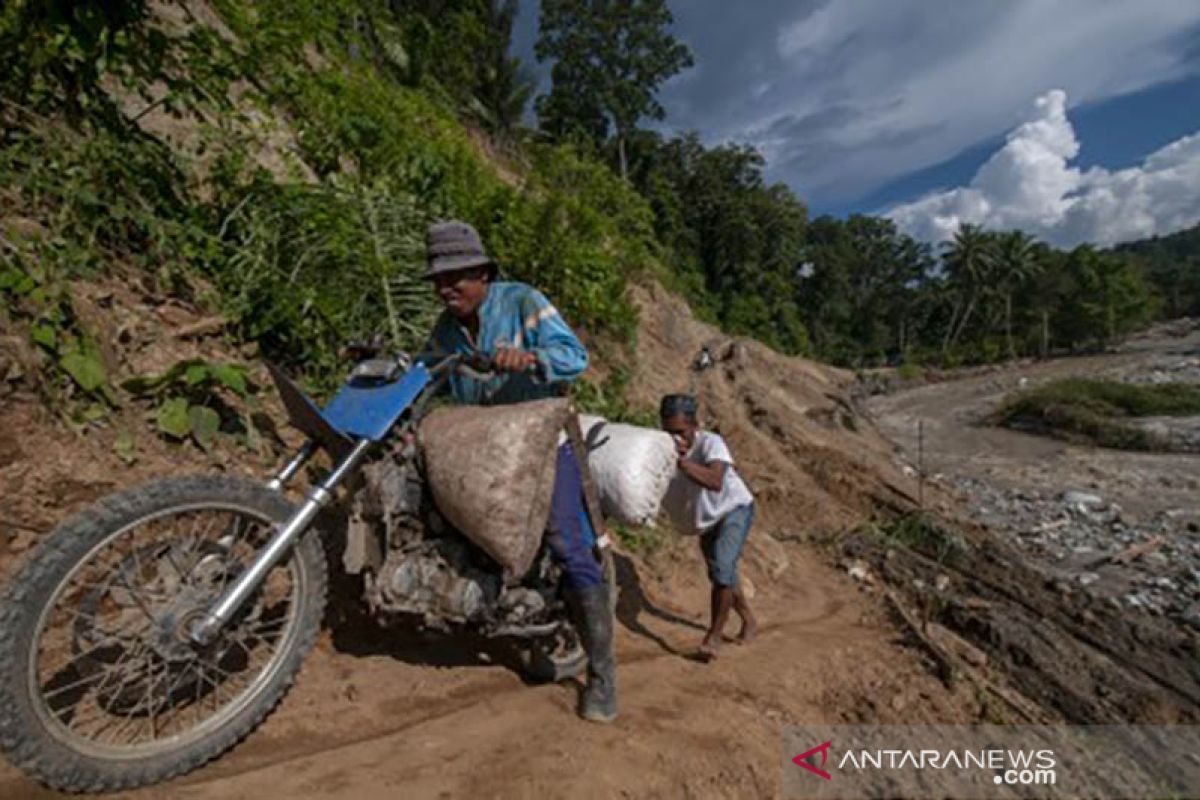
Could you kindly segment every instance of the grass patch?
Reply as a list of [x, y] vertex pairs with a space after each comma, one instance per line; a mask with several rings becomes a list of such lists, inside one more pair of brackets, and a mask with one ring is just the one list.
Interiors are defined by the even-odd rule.
[[989, 421], [1006, 427], [1084, 443], [1119, 449], [1156, 451], [1167, 449], [1167, 443], [1159, 436], [1121, 421], [1136, 417], [1200, 415], [1200, 387], [1184, 383], [1169, 383], [1152, 385], [1130, 384], [1115, 381], [1075, 378], [1058, 380], [1021, 393], [1008, 401]]
[[618, 522], [613, 522], [611, 528], [617, 539], [626, 550], [643, 558], [652, 555], [662, 549], [671, 537], [671, 532], [667, 529], [654, 526], [633, 526]]
[[962, 537], [944, 528], [924, 514], [917, 512], [870, 525], [870, 531], [881, 538], [890, 546], [912, 550], [933, 559], [939, 563], [952, 566], [959, 562], [968, 550], [968, 545]]

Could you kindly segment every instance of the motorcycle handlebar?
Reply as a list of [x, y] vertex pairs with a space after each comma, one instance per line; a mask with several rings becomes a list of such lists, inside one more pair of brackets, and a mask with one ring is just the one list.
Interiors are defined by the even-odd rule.
[[[500, 375], [512, 374], [499, 370], [493, 357], [479, 351], [474, 351], [467, 354], [456, 354], [448, 357], [439, 364], [435, 371], [440, 372], [456, 372], [474, 380], [489, 381]], [[527, 369], [523, 374], [536, 374], [536, 365]]]

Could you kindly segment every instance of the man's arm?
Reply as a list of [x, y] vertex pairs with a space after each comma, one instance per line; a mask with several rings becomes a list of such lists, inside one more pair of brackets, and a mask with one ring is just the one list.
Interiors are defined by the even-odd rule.
[[556, 309], [543, 294], [531, 288], [522, 305], [523, 318], [522, 331], [524, 349], [532, 353], [537, 359], [543, 379], [549, 382], [569, 382], [578, 377], [588, 366], [588, 355], [586, 349]]
[[679, 469], [692, 480], [706, 489], [714, 491], [721, 491], [728, 463], [721, 461], [714, 461], [707, 464], [702, 464], [680, 457], [677, 462]]
[[706, 489], [720, 492], [728, 468], [733, 462], [732, 456], [724, 441], [719, 435], [708, 433], [701, 433], [699, 461], [692, 461], [686, 458], [684, 452], [679, 453], [678, 466], [689, 478]]

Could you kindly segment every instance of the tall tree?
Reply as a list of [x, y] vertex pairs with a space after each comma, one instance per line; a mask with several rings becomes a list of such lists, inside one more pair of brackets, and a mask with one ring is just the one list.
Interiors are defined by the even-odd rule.
[[1012, 331], [1012, 301], [1014, 292], [1028, 281], [1042, 267], [1038, 257], [1037, 242], [1033, 237], [1021, 231], [1011, 231], [1000, 238], [996, 256], [999, 288], [1004, 298], [1004, 322], [1007, 354], [1009, 359], [1014, 359], [1016, 355]]
[[1191, 228], [1166, 236], [1126, 243], [1118, 246], [1116, 252], [1134, 256], [1147, 277], [1163, 297], [1164, 305], [1163, 311], [1168, 318], [1183, 316], [1200, 316], [1200, 224]]
[[929, 248], [898, 232], [892, 220], [856, 214], [845, 221], [824, 217], [813, 221], [808, 229], [799, 292], [819, 355], [848, 364], [876, 363], [890, 356], [902, 357], [911, 345], [924, 310], [917, 291], [932, 267]]
[[1091, 245], [1081, 245], [1072, 250], [1067, 258], [1066, 266], [1074, 285], [1074, 293], [1063, 305], [1061, 316], [1072, 343], [1091, 340], [1103, 347], [1108, 345], [1150, 317], [1153, 307], [1152, 297], [1140, 272], [1126, 257], [1096, 251]]
[[539, 36], [534, 50], [539, 61], [553, 59], [551, 93], [538, 99], [537, 108], [544, 127], [555, 133], [583, 132], [599, 144], [607, 135], [609, 123], [614, 128], [621, 176], [627, 178], [626, 144], [641, 118], [661, 119], [665, 113], [655, 94], [662, 82], [693, 64], [691, 51], [667, 31], [673, 18], [664, 0], [542, 0]]
[[943, 256], [943, 263], [948, 281], [955, 294], [955, 308], [945, 334], [942, 348], [943, 356], [947, 355], [962, 334], [979, 302], [992, 288], [990, 283], [994, 261], [993, 238], [976, 225], [963, 223], [955, 234], [954, 239], [946, 244]]

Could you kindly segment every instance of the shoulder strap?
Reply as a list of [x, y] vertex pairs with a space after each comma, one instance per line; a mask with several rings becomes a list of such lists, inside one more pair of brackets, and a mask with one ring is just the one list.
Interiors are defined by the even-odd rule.
[[602, 516], [597, 492], [588, 462], [588, 448], [583, 437], [578, 415], [573, 407], [567, 417], [565, 428], [568, 439], [579, 466], [586, 508], [597, 540], [597, 546], [603, 548], [608, 546], [609, 540]]

